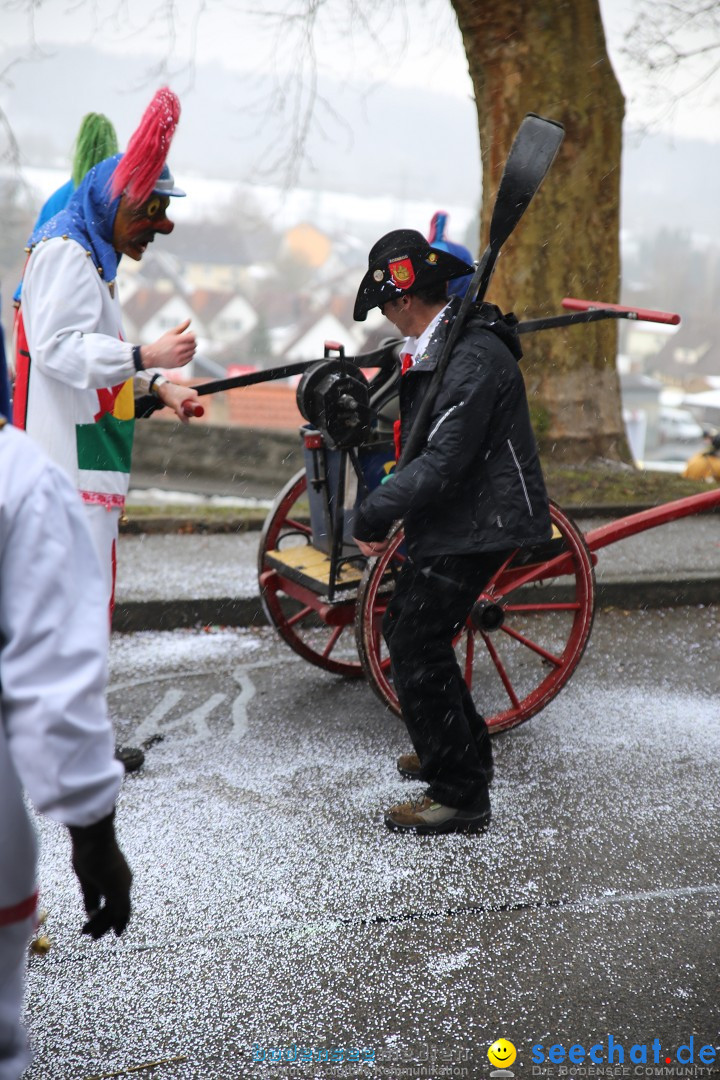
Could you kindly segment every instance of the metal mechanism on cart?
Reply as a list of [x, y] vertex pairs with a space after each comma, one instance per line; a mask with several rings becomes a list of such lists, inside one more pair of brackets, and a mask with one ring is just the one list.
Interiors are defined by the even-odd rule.
[[[377, 430], [377, 402], [397, 380], [396, 343], [390, 343], [383, 357], [384, 363], [369, 382], [360, 367], [350, 365], [341, 345], [329, 341], [325, 346], [325, 358], [311, 365], [301, 378], [296, 395], [299, 410], [309, 425], [302, 429], [307, 479], [307, 490], [314, 551], [311, 582], [321, 589], [327, 603], [341, 606], [348, 587], [356, 587], [364, 561], [352, 539], [354, 505], [381, 481], [382, 470], [394, 463], [392, 445]], [[271, 556], [277, 571], [292, 575], [300, 586], [308, 586], [307, 552], [299, 556], [296, 549]]]
[[[322, 534], [330, 539], [330, 558], [328, 573], [328, 601], [333, 602], [338, 584], [338, 570], [349, 559], [341, 559], [345, 540], [345, 497], [347, 461], [351, 463], [362, 492], [368, 491], [355, 449], [370, 439], [372, 424], [369, 383], [360, 368], [352, 369], [347, 363], [343, 345], [326, 341], [323, 359], [307, 369], [298, 385], [296, 397], [299, 410], [312, 427], [305, 437], [305, 446], [311, 457], [311, 485], [313, 493], [322, 503], [324, 530]], [[331, 487], [324, 447], [340, 453], [334, 477], [335, 483]], [[338, 359], [329, 359], [333, 353], [338, 353]]]
[[[366, 441], [370, 437], [372, 416], [370, 405], [369, 385], [361, 369], [349, 367], [345, 356], [344, 345], [326, 341], [324, 354], [326, 359], [317, 362], [306, 370], [297, 388], [297, 405], [303, 417], [317, 429], [323, 432], [328, 446], [332, 449], [351, 450]], [[327, 359], [336, 351], [339, 357], [336, 361]]]

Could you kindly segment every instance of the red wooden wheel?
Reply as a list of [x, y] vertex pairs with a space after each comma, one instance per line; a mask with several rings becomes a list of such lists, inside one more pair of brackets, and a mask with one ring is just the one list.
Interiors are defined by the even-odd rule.
[[[539, 548], [520, 550], [499, 570], [480, 597], [456, 644], [458, 660], [491, 731], [499, 731], [516, 726], [539, 712], [565, 685], [581, 659], [591, 631], [595, 602], [595, 579], [592, 558], [581, 532], [559, 508], [551, 503], [553, 539]], [[397, 714], [400, 710], [392, 685], [387, 648], [381, 634], [381, 621], [403, 557], [403, 532], [398, 529], [386, 553], [368, 563], [358, 594], [356, 622], [357, 647], [369, 683], [385, 705]]]
[[307, 520], [308, 508], [302, 506], [307, 488], [306, 472], [302, 470], [291, 479], [278, 495], [263, 528], [258, 551], [258, 569], [261, 601], [268, 621], [295, 652], [311, 663], [328, 671], [348, 677], [363, 676], [363, 667], [357, 654], [353, 632], [356, 599], [330, 607], [301, 588], [292, 587], [268, 562], [268, 552], [284, 550], [289, 547], [312, 544], [311, 528]]

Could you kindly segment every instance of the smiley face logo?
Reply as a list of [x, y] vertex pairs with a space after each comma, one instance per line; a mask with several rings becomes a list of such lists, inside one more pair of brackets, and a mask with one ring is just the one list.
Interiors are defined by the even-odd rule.
[[497, 1068], [505, 1069], [512, 1065], [516, 1058], [517, 1054], [516, 1050], [513, 1044], [504, 1038], [499, 1038], [488, 1049], [488, 1057], [491, 1064]]

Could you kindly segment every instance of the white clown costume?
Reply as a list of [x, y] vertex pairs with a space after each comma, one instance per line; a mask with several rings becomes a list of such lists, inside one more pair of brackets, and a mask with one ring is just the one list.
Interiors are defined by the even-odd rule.
[[[132, 346], [123, 341], [120, 305], [78, 242], [55, 236], [34, 248], [23, 278], [22, 323], [32, 361], [18, 367], [15, 400], [15, 418], [18, 423], [20, 402], [25, 405], [21, 426], [73, 480], [87, 508], [89, 524], [100, 559], [108, 599], [112, 594], [115, 538], [129, 483], [134, 421], [134, 403]], [[72, 311], [72, 328], [67, 326], [66, 313]]]
[[[167, 88], [157, 93], [124, 155], [116, 155], [97, 164], [86, 175], [64, 210], [36, 229], [30, 239], [15, 330], [16, 377], [12, 421], [28, 433], [71, 478], [80, 493], [98, 554], [111, 607], [114, 588], [115, 542], [129, 484], [134, 426], [134, 395], [147, 393], [154, 371], [142, 369], [138, 348], [125, 341], [115, 277], [120, 256], [113, 246], [113, 229], [122, 195], [143, 183], [150, 196], [181, 196], [164, 161], [179, 112], [178, 100]], [[173, 224], [166, 220], [154, 230], [170, 232]], [[148, 144], [155, 141], [155, 154]]]
[[63, 824], [86, 827], [112, 813], [123, 775], [122, 765], [114, 759], [114, 738], [105, 703], [108, 634], [107, 601], [97, 568], [97, 558], [77, 494], [66, 476], [24, 434], [5, 424], [0, 431], [0, 1080], [18, 1080], [30, 1058], [20, 1020], [26, 955], [36, 907], [36, 840], [23, 798], [23, 789], [39, 812]]

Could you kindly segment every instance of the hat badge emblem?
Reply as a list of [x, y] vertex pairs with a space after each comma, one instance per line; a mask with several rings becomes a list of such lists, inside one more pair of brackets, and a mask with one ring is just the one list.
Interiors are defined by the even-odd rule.
[[373, 273], [373, 279], [378, 283], [382, 281], [384, 277], [384, 272], [380, 269], [376, 269]]
[[412, 286], [415, 280], [415, 271], [410, 256], [404, 256], [388, 263], [388, 271], [393, 284], [397, 287], [404, 290]]

